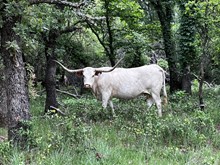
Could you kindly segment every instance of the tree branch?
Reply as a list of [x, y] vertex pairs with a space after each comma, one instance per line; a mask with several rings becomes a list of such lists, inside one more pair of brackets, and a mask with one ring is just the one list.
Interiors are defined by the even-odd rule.
[[79, 11], [76, 13], [79, 17], [80, 17], [91, 22], [91, 21], [98, 20], [103, 20], [106, 18], [104, 17], [93, 17], [85, 14]]
[[[77, 9], [81, 8], [81, 7], [86, 5], [87, 3], [87, 1], [86, 0], [80, 3], [75, 3], [69, 2], [65, 0], [29, 0], [29, 2], [31, 5], [35, 4], [39, 4], [44, 3], [58, 5], [62, 6], [66, 6], [71, 7]], [[79, 11], [76, 11], [76, 14], [79, 18], [80, 16], [83, 20], [87, 20], [91, 22], [91, 21], [98, 20], [102, 20], [106, 18], [104, 17], [93, 17], [85, 14]]]
[[69, 26], [65, 28], [65, 29], [60, 31], [60, 34], [69, 33], [77, 30], [81, 30], [83, 28], [79, 27], [76, 27], [74, 24], [73, 26]]
[[99, 32], [96, 32], [94, 28], [92, 26], [88, 20], [87, 23], [87, 24], [92, 31], [94, 33], [98, 40], [105, 50], [105, 51], [109, 53], [109, 52], [106, 46], [105, 45], [104, 41], [101, 39], [98, 33]]
[[85, 6], [86, 2], [85, 1], [80, 3], [75, 3], [69, 2], [65, 0], [29, 0], [29, 2], [31, 5], [34, 4], [46, 3], [51, 4], [66, 6], [78, 9], [79, 8], [83, 6]]
[[[201, 78], [198, 78], [200, 77], [193, 73], [191, 74], [199, 81], [201, 81]], [[204, 81], [205, 84], [210, 88], [211, 88], [211, 84], [210, 84], [206, 81]]]

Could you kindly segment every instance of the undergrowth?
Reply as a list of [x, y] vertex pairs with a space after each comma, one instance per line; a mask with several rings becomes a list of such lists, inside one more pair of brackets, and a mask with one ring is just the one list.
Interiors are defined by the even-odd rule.
[[[9, 142], [5, 141], [0, 143], [0, 164], [6, 165], [11, 164], [21, 165], [32, 164], [54, 165], [87, 164], [110, 164], [126, 165], [157, 164], [161, 165], [176, 164], [188, 164], [209, 165], [220, 164], [220, 114], [219, 109], [220, 105], [219, 100], [220, 94], [219, 90], [209, 88], [204, 92], [206, 105], [204, 111], [199, 110], [198, 99], [195, 93], [191, 97], [182, 92], [177, 92], [169, 97], [169, 103], [165, 108], [163, 112], [163, 117], [158, 117], [155, 106], [147, 110], [145, 101], [143, 97], [128, 101], [123, 101], [115, 99], [113, 101], [115, 105], [117, 117], [113, 119], [110, 108], [104, 111], [101, 107], [101, 103], [91, 96], [83, 97], [79, 99], [64, 97], [59, 98], [65, 107], [60, 107], [66, 114], [66, 116], [59, 116], [58, 114], [46, 115], [42, 115], [44, 110], [44, 97], [38, 97], [31, 100], [31, 107], [32, 119], [30, 123], [32, 129], [27, 133], [31, 142], [27, 142], [27, 150], [22, 150], [11, 146]], [[2, 135], [6, 134], [6, 131], [2, 129], [0, 133]]]

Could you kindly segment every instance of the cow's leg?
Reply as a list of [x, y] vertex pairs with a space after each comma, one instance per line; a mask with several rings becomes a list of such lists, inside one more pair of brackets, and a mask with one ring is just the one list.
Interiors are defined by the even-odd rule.
[[114, 109], [113, 103], [110, 99], [109, 102], [109, 104], [111, 108], [113, 117], [117, 117], [116, 116]]
[[158, 110], [158, 113], [159, 117], [162, 117], [162, 113], [161, 100], [160, 96], [154, 93], [152, 93], [152, 99], [153, 97], [155, 104], [156, 102], [156, 106]]
[[107, 107], [108, 100], [103, 98], [102, 99], [102, 106], [105, 110]]
[[150, 95], [147, 91], [146, 93], [144, 93], [146, 97], [147, 106], [148, 108], [147, 107], [148, 111], [154, 103], [155, 103], [153, 97], [152, 99], [151, 93]]
[[113, 104], [111, 100], [110, 99], [110, 94], [106, 93], [102, 95], [102, 106], [105, 110], [109, 101], [109, 104], [112, 110], [112, 114], [114, 118], [116, 116], [114, 110]]
[[154, 103], [154, 99], [151, 97], [147, 97], [147, 105], [149, 110]]

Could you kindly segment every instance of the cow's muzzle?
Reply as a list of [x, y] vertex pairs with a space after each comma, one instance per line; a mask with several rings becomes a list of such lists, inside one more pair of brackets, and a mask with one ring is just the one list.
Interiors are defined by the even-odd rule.
[[91, 85], [88, 84], [84, 84], [84, 88], [91, 88]]

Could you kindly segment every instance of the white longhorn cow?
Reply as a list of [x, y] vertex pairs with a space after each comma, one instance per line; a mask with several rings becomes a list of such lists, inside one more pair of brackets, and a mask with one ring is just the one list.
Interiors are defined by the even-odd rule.
[[114, 67], [106, 67], [98, 68], [86, 67], [82, 69], [71, 70], [67, 68], [63, 65], [60, 62], [56, 61], [59, 65], [63, 67], [66, 71], [80, 75], [84, 77], [84, 88], [91, 88], [97, 99], [102, 101], [102, 107], [106, 109], [108, 102], [112, 110], [113, 115], [115, 115], [113, 104], [110, 98], [115, 98], [130, 99], [134, 98], [142, 94], [147, 94], [147, 104], [149, 108], [155, 103], [158, 110], [158, 115], [162, 117], [162, 110], [160, 94], [162, 87], [163, 89], [163, 93], [164, 103], [167, 103], [167, 95], [165, 85], [165, 71], [159, 66], [155, 64], [140, 66], [142, 67], [130, 68], [116, 68], [117, 63]]

